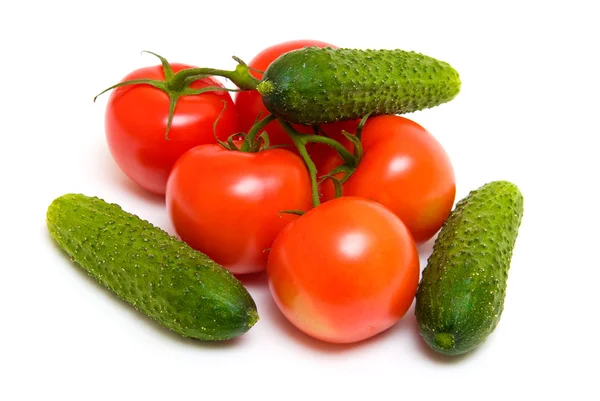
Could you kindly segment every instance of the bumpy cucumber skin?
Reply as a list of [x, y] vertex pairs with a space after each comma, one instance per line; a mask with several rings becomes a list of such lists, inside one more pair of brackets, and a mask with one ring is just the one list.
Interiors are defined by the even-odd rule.
[[54, 200], [47, 210], [47, 224], [50, 234], [67, 254], [93, 277], [124, 300], [165, 327], [186, 337], [204, 340], [225, 340], [241, 335], [250, 329], [258, 319], [256, 305], [248, 292], [233, 275], [201, 253], [196, 251], [152, 224], [124, 211], [117, 204], [110, 204], [96, 197], [89, 197], [79, 194], [66, 194]]
[[448, 355], [463, 354], [479, 346], [496, 327], [500, 319], [504, 303], [508, 274], [513, 251], [523, 213], [523, 197], [517, 186], [507, 181], [496, 181], [487, 184], [471, 193], [459, 202], [441, 229], [416, 294], [416, 315], [420, 333], [429, 346], [437, 352]]
[[383, 114], [402, 114], [436, 106], [451, 100], [459, 93], [461, 85], [459, 74], [449, 64], [418, 53], [399, 50], [368, 50], [307, 47], [283, 54], [268, 67], [258, 88], [267, 109], [273, 114], [291, 122], [307, 125], [359, 118], [370, 112], [374, 115]]

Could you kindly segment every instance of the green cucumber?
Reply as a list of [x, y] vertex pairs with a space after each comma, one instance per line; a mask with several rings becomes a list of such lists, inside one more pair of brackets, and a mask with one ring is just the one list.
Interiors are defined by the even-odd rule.
[[243, 285], [229, 272], [205, 256], [152, 224], [124, 211], [117, 204], [110, 204], [98, 198], [75, 194], [66, 194], [54, 200], [47, 210], [47, 226], [52, 237], [69, 256], [90, 275], [124, 300], [163, 326], [183, 336], [203, 340], [225, 340], [241, 335], [251, 328], [258, 319], [255, 303]]
[[275, 115], [293, 123], [309, 125], [363, 117], [367, 114], [402, 114], [436, 106], [451, 100], [459, 93], [461, 85], [459, 74], [447, 63], [418, 53], [399, 50], [368, 50], [307, 47], [283, 54], [267, 68], [257, 88], [267, 109]]
[[496, 327], [503, 311], [509, 269], [513, 251], [523, 213], [523, 197], [517, 186], [507, 181], [494, 181], [472, 192], [458, 203], [440, 231], [417, 291], [415, 311], [420, 334], [432, 349], [445, 355], [456, 355], [465, 353], [479, 346]]

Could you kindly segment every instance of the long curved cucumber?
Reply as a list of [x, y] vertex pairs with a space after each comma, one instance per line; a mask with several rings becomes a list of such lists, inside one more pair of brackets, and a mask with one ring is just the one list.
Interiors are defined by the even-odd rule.
[[243, 285], [229, 272], [204, 255], [152, 224], [124, 211], [117, 204], [110, 204], [98, 198], [77, 194], [68, 194], [55, 199], [47, 209], [47, 225], [51, 235], [65, 252], [90, 275], [134, 307], [167, 328], [183, 336], [204, 340], [225, 340], [241, 335], [251, 328], [258, 319], [255, 303]]

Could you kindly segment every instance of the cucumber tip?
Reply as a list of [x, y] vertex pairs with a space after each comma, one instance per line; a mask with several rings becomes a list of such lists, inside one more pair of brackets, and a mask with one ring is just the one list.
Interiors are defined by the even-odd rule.
[[434, 337], [434, 342], [435, 346], [439, 348], [440, 350], [447, 351], [454, 349], [455, 345], [455, 338], [453, 334], [447, 333], [437, 333]]

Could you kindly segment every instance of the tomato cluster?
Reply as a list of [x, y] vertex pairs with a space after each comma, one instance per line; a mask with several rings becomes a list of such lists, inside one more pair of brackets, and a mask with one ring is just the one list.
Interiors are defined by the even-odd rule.
[[[399, 116], [376, 116], [360, 121], [346, 121], [321, 125], [317, 131], [328, 140], [316, 138], [314, 127], [287, 125], [273, 119], [255, 123], [268, 115], [259, 94], [251, 90], [239, 92], [234, 100], [216, 79], [198, 76], [189, 87], [182, 88], [172, 82], [173, 74], [192, 67], [180, 64], [170, 65], [161, 57], [162, 65], [138, 70], [127, 76], [111, 95], [106, 112], [106, 133], [110, 150], [117, 164], [131, 179], [150, 192], [165, 195], [168, 212], [177, 234], [192, 247], [203, 252], [236, 275], [266, 270], [273, 298], [284, 315], [299, 329], [312, 336], [329, 342], [344, 343], [366, 339], [394, 325], [408, 311], [416, 292], [420, 273], [417, 246], [433, 237], [450, 213], [455, 197], [455, 180], [449, 158], [435, 138], [417, 123]], [[256, 78], [281, 54], [307, 46], [333, 46], [323, 42], [305, 40], [281, 43], [259, 53], [248, 65]], [[297, 152], [300, 143], [307, 152]], [[320, 180], [316, 187], [315, 169]], [[348, 154], [355, 161], [348, 165]]]

